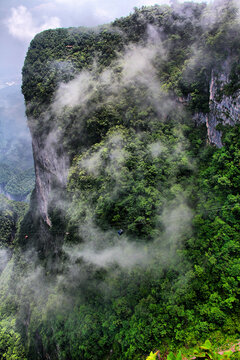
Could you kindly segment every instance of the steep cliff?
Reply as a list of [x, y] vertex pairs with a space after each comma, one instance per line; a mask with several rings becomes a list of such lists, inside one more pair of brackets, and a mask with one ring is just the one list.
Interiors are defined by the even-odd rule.
[[[218, 148], [223, 146], [221, 138], [222, 132], [218, 129], [218, 125], [222, 125], [224, 126], [229, 125], [233, 126], [240, 122], [240, 91], [235, 88], [233, 94], [226, 94], [226, 89], [229, 85], [230, 81], [230, 75], [231, 67], [228, 60], [223, 65], [221, 70], [212, 70], [210, 83], [209, 90], [209, 114], [204, 114], [202, 113], [195, 116], [196, 120], [201, 122], [206, 123], [208, 140], [210, 144], [215, 144]], [[236, 73], [235, 76], [239, 76]]]
[[[33, 149], [33, 153], [35, 166], [36, 182], [36, 201], [38, 205], [39, 213], [42, 218], [47, 225], [51, 228], [51, 221], [48, 215], [48, 206], [50, 201], [55, 201], [50, 197], [54, 195], [50, 191], [57, 187], [62, 187], [66, 186], [67, 181], [67, 177], [68, 165], [67, 159], [62, 152], [62, 145], [58, 143], [57, 130], [53, 132], [50, 135], [43, 139], [33, 135], [32, 139]], [[31, 123], [30, 128], [31, 130]]]

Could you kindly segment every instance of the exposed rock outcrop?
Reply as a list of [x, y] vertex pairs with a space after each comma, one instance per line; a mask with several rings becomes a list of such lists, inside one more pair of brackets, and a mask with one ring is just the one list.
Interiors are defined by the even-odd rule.
[[51, 221], [49, 217], [48, 210], [49, 204], [54, 194], [51, 192], [56, 185], [62, 186], [66, 185], [68, 169], [68, 158], [63, 153], [61, 143], [58, 142], [59, 136], [58, 132], [56, 130], [52, 130], [47, 136], [36, 136], [32, 130], [32, 125], [29, 121], [29, 125], [32, 136], [33, 150], [35, 168], [36, 180], [36, 194], [38, 207], [38, 211], [41, 217], [48, 226], [51, 227]]
[[223, 93], [224, 85], [228, 84], [229, 80], [230, 67], [226, 61], [223, 67], [222, 72], [212, 70], [209, 92], [209, 110], [210, 110], [208, 114], [198, 113], [195, 116], [195, 120], [201, 123], [205, 123], [207, 127], [208, 135], [208, 141], [212, 144], [214, 144], [218, 147], [222, 147], [221, 132], [217, 128], [217, 124], [229, 125], [233, 126], [240, 121], [240, 90], [235, 93], [234, 96], [228, 96]]

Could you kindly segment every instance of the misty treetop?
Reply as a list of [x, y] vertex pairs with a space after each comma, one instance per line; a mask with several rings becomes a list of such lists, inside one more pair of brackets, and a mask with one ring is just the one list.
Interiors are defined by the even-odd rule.
[[[150, 352], [160, 348], [161, 354], [182, 346], [191, 347], [209, 337], [215, 342], [224, 342], [227, 337], [239, 337], [240, 293], [240, 249], [239, 144], [240, 126], [217, 126], [222, 133], [223, 146], [219, 148], [207, 143], [207, 126], [196, 121], [195, 113], [207, 114], [211, 111], [210, 92], [210, 81], [213, 71], [220, 74], [228, 65], [230, 77], [217, 95], [219, 99], [227, 95], [237, 102], [239, 86], [239, 16], [234, 1], [220, 1], [217, 6], [187, 2], [183, 4], [137, 8], [127, 17], [115, 20], [112, 24], [92, 29], [80, 28], [49, 30], [37, 35], [31, 42], [23, 69], [23, 90], [30, 129], [32, 134], [36, 173], [36, 185], [31, 197], [29, 210], [19, 226], [12, 221], [13, 211], [11, 207], [3, 212], [4, 224], [8, 229], [8, 236], [3, 239], [4, 247], [11, 245], [11, 231], [16, 232], [14, 253], [1, 274], [0, 299], [0, 354], [7, 359], [19, 358], [35, 360], [46, 359], [61, 360], [98, 359], [145, 359]], [[9, 184], [16, 192], [31, 182], [31, 171], [22, 183], [17, 177]], [[4, 167], [4, 177], [9, 178], [9, 167]]]
[[[206, 8], [206, 4], [200, 4], [186, 3], [175, 8], [168, 6], [143, 7], [140, 11], [137, 7], [132, 15], [114, 21], [111, 25], [92, 29], [78, 28], [61, 29], [44, 31], [35, 37], [30, 46], [23, 70], [23, 83], [22, 87], [25, 100], [41, 104], [50, 102], [60, 80], [67, 82], [83, 69], [91, 69], [97, 61], [99, 71], [113, 63], [119, 53], [130, 43], [145, 44], [150, 39], [157, 42], [159, 37], [168, 56], [160, 64], [156, 64], [159, 76], [168, 90], [173, 90], [179, 95], [191, 94], [192, 99], [189, 105], [195, 110], [208, 111], [208, 89], [212, 66], [221, 66], [222, 62], [231, 54], [233, 66], [237, 66], [239, 53], [239, 26], [237, 10], [231, 0], [228, 6], [219, 5], [219, 12], [213, 7]], [[35, 103], [34, 112], [38, 116], [37, 107]], [[31, 106], [27, 109], [31, 113]]]

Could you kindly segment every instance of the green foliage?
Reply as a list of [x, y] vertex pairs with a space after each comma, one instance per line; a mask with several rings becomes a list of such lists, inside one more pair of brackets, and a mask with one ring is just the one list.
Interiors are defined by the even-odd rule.
[[14, 324], [13, 321], [8, 323], [4, 321], [0, 322], [0, 356], [2, 360], [27, 360], [22, 342], [21, 337], [19, 333], [15, 332], [14, 328]]
[[[206, 340], [203, 346], [200, 346], [199, 350], [195, 350], [194, 353], [195, 356], [197, 360], [204, 359], [213, 359], [215, 360], [220, 359], [224, 356], [220, 355], [212, 349], [212, 346], [209, 340]], [[232, 353], [231, 351], [230, 353]]]
[[172, 352], [169, 353], [167, 357], [167, 360], [182, 360], [182, 355], [180, 350], [177, 355], [173, 355], [175, 354]]
[[156, 360], [157, 358], [157, 356], [158, 352], [155, 353], [151, 352], [150, 355], [145, 359], [148, 360]]
[[[70, 191], [76, 195], [73, 205], [69, 210], [69, 214], [74, 213], [77, 207], [84, 213], [84, 202], [87, 196], [89, 207], [90, 203], [95, 210], [92, 215], [97, 218], [97, 224], [106, 230], [109, 226], [118, 227], [124, 227], [125, 231], [138, 236], [142, 236], [149, 239], [154, 236], [153, 230], [157, 221], [156, 216], [163, 204], [163, 200], [167, 195], [171, 198], [172, 185], [181, 172], [183, 183], [187, 182], [187, 176], [192, 172], [189, 160], [184, 152], [172, 153], [172, 147], [178, 146], [179, 139], [176, 130], [169, 121], [168, 125], [159, 123], [157, 132], [152, 136], [147, 132], [140, 137], [135, 132], [129, 133], [121, 130], [111, 131], [107, 136], [105, 141], [98, 144], [96, 151], [86, 153], [75, 159], [76, 166], [72, 169], [70, 180]], [[94, 173], [88, 166], [93, 161]], [[163, 129], [169, 136], [164, 137]], [[80, 209], [77, 205], [80, 201], [82, 205]], [[81, 215], [77, 213], [77, 222]]]
[[234, 96], [239, 89], [240, 87], [240, 65], [238, 61], [237, 61], [233, 63], [230, 74], [228, 83], [224, 85], [222, 92], [226, 95], [229, 96]]
[[12, 247], [19, 222], [21, 221], [25, 213], [27, 208], [27, 204], [18, 202], [11, 201], [7, 199], [2, 195], [0, 195], [0, 248], [4, 246]]
[[[94, 55], [98, 57], [100, 65], [104, 66], [108, 66], [112, 59], [116, 58], [116, 52], [123, 47], [123, 40], [119, 32], [108, 30], [108, 27], [100, 27], [97, 29], [78, 28], [66, 29], [48, 30], [39, 34], [32, 40], [31, 45], [26, 58], [23, 70], [23, 81], [22, 90], [25, 97], [26, 101], [36, 102], [34, 111], [36, 114], [36, 107], [37, 103], [50, 102], [54, 91], [57, 85], [60, 80], [66, 82], [72, 79], [77, 72], [84, 68], [91, 68], [93, 64]], [[67, 46], [73, 46], [70, 48]]]
[[[194, 359], [201, 360], [229, 360], [238, 359], [240, 355], [238, 351], [234, 352], [230, 350], [228, 350], [220, 352], [214, 348], [209, 340], [206, 340], [204, 344], [200, 346], [193, 350], [192, 349], [189, 351], [193, 351], [194, 355]], [[170, 352], [167, 356], [167, 360], [182, 360], [183, 357], [181, 351], [179, 351], [176, 356], [173, 352]], [[153, 360], [157, 359], [157, 354], [160, 352], [158, 351], [155, 353], [151, 352], [150, 356], [145, 360], [151, 359]]]
[[[111, 130], [103, 141], [79, 156], [75, 158], [69, 180], [69, 193], [73, 195], [73, 201], [68, 213], [68, 235], [66, 239], [68, 243], [79, 243], [85, 239], [81, 237], [81, 225], [88, 224], [89, 216], [95, 222], [96, 230], [100, 233], [98, 246], [104, 246], [101, 242], [101, 236], [104, 242], [109, 241], [104, 231], [114, 229], [114, 233], [121, 226], [128, 235], [140, 243], [146, 238], [145, 247], [151, 246], [151, 241], [164, 233], [164, 216], [160, 216], [164, 203], [162, 199], [170, 201], [185, 190], [189, 200], [196, 209], [196, 213], [193, 219], [193, 230], [181, 235], [184, 246], [177, 253], [169, 252], [173, 258], [165, 266], [161, 254], [163, 244], [157, 243], [152, 260], [148, 262], [148, 269], [134, 267], [128, 270], [123, 270], [112, 267], [108, 271], [103, 268], [85, 264], [80, 258], [75, 269], [81, 271], [81, 278], [76, 283], [70, 279], [71, 287], [64, 285], [64, 291], [68, 298], [74, 297], [74, 307], [50, 309], [48, 315], [41, 325], [41, 334], [45, 347], [50, 351], [57, 343], [63, 358], [79, 358], [94, 359], [96, 352], [101, 359], [111, 352], [112, 359], [138, 359], [152, 349], [160, 347], [163, 352], [167, 346], [173, 349], [184, 343], [192, 345], [218, 329], [233, 334], [237, 333], [239, 323], [235, 315], [239, 313], [239, 209], [238, 180], [239, 126], [226, 128], [224, 136], [224, 147], [220, 149], [192, 147], [195, 142], [194, 129], [186, 127], [186, 134], [191, 134], [191, 145], [173, 156], [171, 149], [180, 142], [179, 133], [169, 124], [159, 125], [158, 133], [139, 136], [122, 128]], [[197, 153], [195, 170], [186, 168], [186, 151], [192, 154]], [[146, 190], [146, 196], [155, 206], [149, 210], [146, 204], [140, 207]], [[138, 220], [145, 222], [145, 226], [139, 226]], [[120, 167], [121, 177], [116, 176]], [[148, 221], [148, 211], [152, 212]], [[180, 232], [176, 235], [179, 242]], [[159, 226], [156, 233], [156, 222]], [[114, 202], [111, 196], [114, 192]], [[218, 181], [224, 177], [225, 181]], [[138, 195], [141, 200], [138, 204]], [[52, 329], [50, 334], [47, 329]]]

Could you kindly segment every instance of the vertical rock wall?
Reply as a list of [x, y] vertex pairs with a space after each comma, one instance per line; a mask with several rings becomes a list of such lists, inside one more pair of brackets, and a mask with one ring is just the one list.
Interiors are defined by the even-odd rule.
[[49, 205], [51, 200], [53, 200], [57, 193], [56, 189], [66, 185], [69, 165], [68, 162], [68, 158], [63, 151], [61, 141], [59, 140], [60, 136], [57, 130], [53, 128], [46, 136], [39, 136], [34, 133], [31, 121], [29, 121], [29, 127], [32, 135], [33, 153], [36, 178], [36, 194], [38, 210], [39, 215], [48, 226], [51, 227], [51, 221], [49, 217]]
[[195, 115], [195, 119], [199, 122], [203, 122], [206, 123], [208, 134], [208, 141], [212, 144], [214, 144], [218, 147], [222, 147], [221, 135], [221, 131], [217, 130], [217, 124], [229, 125], [233, 126], [238, 122], [240, 122], [240, 90], [238, 91], [232, 96], [221, 95], [224, 85], [229, 82], [229, 67], [228, 63], [225, 63], [222, 72], [212, 71], [211, 79], [210, 83], [209, 102], [209, 106], [210, 112], [206, 114], [199, 113]]

